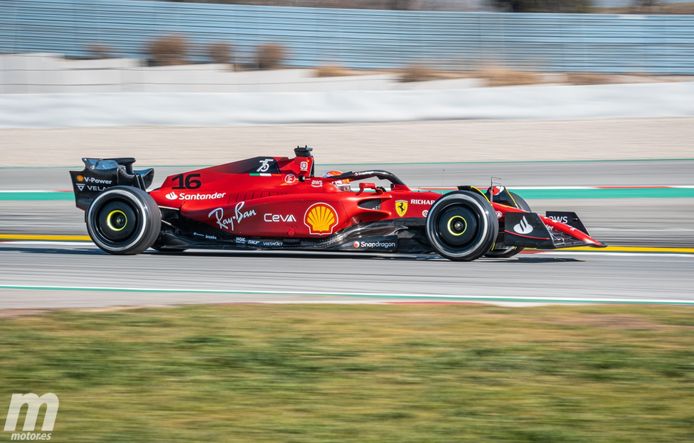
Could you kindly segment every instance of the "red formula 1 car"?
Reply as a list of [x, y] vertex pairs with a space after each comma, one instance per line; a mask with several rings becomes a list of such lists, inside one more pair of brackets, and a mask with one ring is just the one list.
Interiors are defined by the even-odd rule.
[[442, 194], [411, 189], [392, 173], [381, 170], [347, 172], [325, 177], [314, 177], [314, 160], [309, 147], [296, 147], [294, 157], [257, 157], [166, 177], [161, 187], [147, 192], [154, 175], [152, 169], [133, 171], [133, 158], [101, 159], [84, 159], [85, 170], [71, 172], [77, 207], [86, 211], [85, 218], [89, 235], [99, 248], [113, 254], [137, 254], [150, 247], [162, 251], [182, 251], [186, 249], [259, 249], [392, 252], [405, 253], [436, 253], [451, 260], [469, 261], [482, 257], [511, 257], [526, 247], [550, 249], [584, 245], [603, 248], [602, 243], [590, 237], [574, 212], [549, 212], [544, 216], [534, 213], [520, 196], [500, 186], [492, 186], [484, 192], [472, 186], [459, 186], [457, 191]]

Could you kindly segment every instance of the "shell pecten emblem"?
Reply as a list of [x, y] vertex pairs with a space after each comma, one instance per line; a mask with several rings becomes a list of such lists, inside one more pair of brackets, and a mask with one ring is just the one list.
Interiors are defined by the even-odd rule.
[[304, 223], [309, 229], [309, 233], [312, 235], [327, 235], [332, 234], [338, 223], [338, 215], [336, 210], [330, 205], [323, 202], [312, 204], [306, 211], [304, 218]]

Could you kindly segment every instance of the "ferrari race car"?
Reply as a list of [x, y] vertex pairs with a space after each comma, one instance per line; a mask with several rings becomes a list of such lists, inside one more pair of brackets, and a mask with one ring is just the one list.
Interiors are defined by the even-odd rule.
[[490, 186], [486, 191], [470, 186], [459, 186], [456, 191], [443, 194], [412, 189], [391, 172], [380, 170], [346, 172], [320, 177], [314, 176], [314, 159], [310, 147], [296, 147], [294, 158], [263, 156], [168, 176], [159, 188], [147, 191], [153, 182], [154, 169], [133, 170], [134, 158], [84, 159], [85, 169], [70, 172], [77, 206], [84, 211], [88, 233], [98, 247], [111, 254], [138, 254], [151, 247], [160, 251], [180, 252], [189, 249], [237, 249], [415, 253], [435, 253], [451, 260], [468, 261], [483, 257], [511, 257], [526, 248], [550, 249], [577, 246], [605, 247], [590, 236], [574, 212], [549, 212], [544, 216], [533, 212], [521, 197], [502, 186]]

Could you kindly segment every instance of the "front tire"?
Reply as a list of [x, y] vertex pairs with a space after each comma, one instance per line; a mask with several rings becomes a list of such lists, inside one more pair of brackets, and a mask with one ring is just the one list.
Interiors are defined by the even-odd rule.
[[161, 224], [161, 213], [156, 203], [149, 194], [138, 188], [127, 186], [115, 186], [97, 196], [88, 209], [86, 215], [86, 223], [88, 232], [94, 243], [101, 249], [111, 254], [128, 255], [141, 253], [154, 244], [159, 235]]
[[447, 259], [457, 261], [469, 261], [474, 260], [489, 252], [498, 234], [498, 223], [494, 209], [488, 200], [480, 194], [472, 191], [460, 191], [447, 194], [436, 201], [429, 211], [426, 221], [426, 231], [429, 241], [436, 252]]

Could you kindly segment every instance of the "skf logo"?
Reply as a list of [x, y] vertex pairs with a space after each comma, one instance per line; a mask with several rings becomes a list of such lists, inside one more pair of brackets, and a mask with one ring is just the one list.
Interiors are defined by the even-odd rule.
[[[4, 432], [12, 432], [11, 440], [50, 440], [59, 407], [59, 399], [54, 393], [47, 393], [40, 396], [32, 393], [20, 394], [12, 394], [4, 428]], [[26, 405], [27, 409], [22, 430], [24, 432], [15, 432], [20, 414], [21, 410]], [[36, 424], [39, 413], [43, 405], [47, 405], [41, 427], [41, 433], [35, 432]]]
[[169, 193], [164, 196], [169, 200], [176, 200], [178, 197], [176, 193], [172, 191], [172, 192]]
[[408, 207], [408, 201], [404, 200], [396, 200], [395, 205], [396, 211], [399, 217], [405, 217], [403, 216], [407, 213]]
[[321, 202], [311, 205], [307, 210], [304, 217], [304, 223], [309, 229], [309, 233], [312, 235], [327, 235], [332, 234], [334, 229], [338, 223], [338, 217], [337, 213], [333, 207], [326, 203]]

